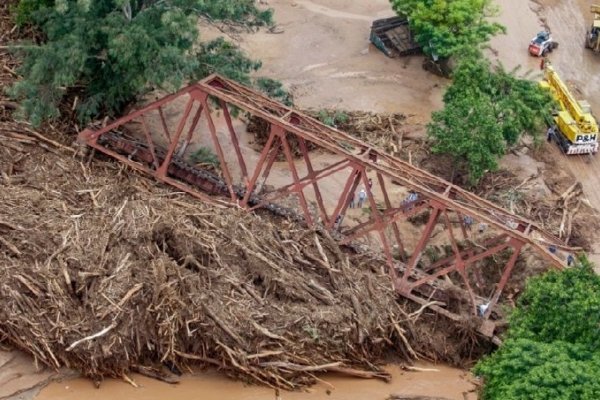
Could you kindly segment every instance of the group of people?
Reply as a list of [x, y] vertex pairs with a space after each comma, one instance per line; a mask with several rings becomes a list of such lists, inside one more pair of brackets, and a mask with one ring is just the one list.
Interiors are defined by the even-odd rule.
[[[359, 201], [356, 201], [356, 196], [352, 193], [349, 203], [349, 207], [352, 208], [362, 208], [366, 200], [367, 196], [367, 194], [365, 188], [361, 188], [361, 189], [358, 193], [357, 200]], [[369, 190], [371, 189], [373, 184], [372, 179], [368, 178], [368, 184]]]

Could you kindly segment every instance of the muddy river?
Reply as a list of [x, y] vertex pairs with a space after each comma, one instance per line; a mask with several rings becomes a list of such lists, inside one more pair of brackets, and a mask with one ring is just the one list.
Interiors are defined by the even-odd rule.
[[138, 388], [119, 380], [109, 380], [104, 382], [100, 389], [95, 389], [90, 381], [82, 379], [68, 380], [51, 384], [35, 398], [39, 400], [105, 400], [115, 398], [125, 398], [131, 400], [162, 400], [174, 398], [181, 400], [222, 400], [226, 399], [247, 400], [269, 399], [280, 400], [320, 399], [341, 400], [383, 400], [392, 394], [411, 396], [422, 396], [441, 397], [445, 399], [468, 400], [476, 399], [475, 387], [469, 374], [457, 369], [440, 366], [422, 364], [418, 366], [432, 371], [425, 372], [406, 372], [395, 366], [388, 367], [393, 377], [390, 384], [379, 381], [371, 380], [351, 379], [329, 374], [321, 377], [324, 381], [303, 392], [279, 392], [263, 387], [249, 386], [233, 381], [214, 371], [206, 372], [196, 376], [185, 376], [180, 384], [172, 385], [144, 377], [133, 376]]

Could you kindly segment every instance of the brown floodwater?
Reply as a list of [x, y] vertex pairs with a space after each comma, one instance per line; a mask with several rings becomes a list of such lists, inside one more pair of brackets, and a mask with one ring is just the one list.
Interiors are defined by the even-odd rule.
[[326, 399], [331, 400], [383, 400], [392, 394], [411, 396], [428, 396], [456, 400], [476, 400], [474, 379], [471, 374], [462, 370], [440, 365], [418, 364], [419, 367], [433, 370], [426, 372], [417, 372], [403, 371], [397, 365], [386, 368], [392, 375], [392, 381], [387, 383], [376, 380], [367, 380], [345, 377], [333, 374], [326, 374], [320, 377], [324, 381], [304, 391], [296, 392], [281, 391], [278, 398], [275, 390], [263, 387], [246, 385], [229, 379], [217, 371], [209, 371], [184, 377], [179, 384], [173, 385], [133, 374], [132, 378], [139, 387], [137, 388], [121, 380], [107, 380], [96, 390], [91, 381], [79, 378], [52, 383], [40, 392], [36, 400], [110, 400], [118, 398], [132, 400], [163, 400], [167, 399], [188, 400], [224, 400], [228, 399], [245, 400], [271, 399], [278, 400], [297, 400], [301, 399], [316, 400]]

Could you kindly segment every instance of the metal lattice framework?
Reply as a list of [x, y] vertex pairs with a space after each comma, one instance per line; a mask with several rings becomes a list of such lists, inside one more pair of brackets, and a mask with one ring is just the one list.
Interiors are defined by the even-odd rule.
[[[78, 137], [86, 144], [166, 183], [206, 201], [253, 210], [277, 202], [296, 208], [308, 226], [320, 224], [339, 235], [342, 244], [364, 242], [385, 258], [393, 285], [399, 294], [455, 319], [461, 317], [444, 307], [442, 294], [450, 287], [462, 290], [471, 305], [471, 312], [477, 315], [477, 305], [489, 304], [483, 315], [483, 332], [493, 334], [493, 324], [487, 323], [511, 275], [519, 255], [528, 246], [548, 263], [559, 268], [564, 264], [559, 251], [574, 251], [531, 221], [515, 215], [467, 191], [333, 128], [232, 81], [214, 75], [102, 127], [86, 129]], [[211, 149], [218, 157], [221, 174], [226, 187], [226, 197], [213, 196], [184, 180], [174, 170], [175, 161], [187, 158], [189, 144], [196, 142]], [[239, 121], [231, 117], [232, 109], [242, 110], [265, 121], [268, 127], [268, 139], [261, 148], [250, 148], [240, 142]], [[103, 136], [127, 129], [138, 133], [147, 158], [124, 154], [102, 141]], [[491, 292], [484, 293], [480, 290], [485, 258], [501, 258], [504, 264]], [[358, 211], [349, 208], [360, 188], [364, 192], [365, 210]], [[417, 233], [405, 234], [408, 220], [419, 217], [424, 222]], [[448, 248], [446, 253], [436, 258], [423, 255], [434, 246]], [[175, 114], [178, 122], [172, 132], [165, 114]], [[399, 193], [410, 193], [408, 198], [400, 202], [393, 197]], [[274, 164], [279, 170], [277, 179], [272, 179]], [[346, 224], [343, 218], [350, 214], [354, 215]], [[558, 248], [558, 253], [549, 252], [549, 247]]]

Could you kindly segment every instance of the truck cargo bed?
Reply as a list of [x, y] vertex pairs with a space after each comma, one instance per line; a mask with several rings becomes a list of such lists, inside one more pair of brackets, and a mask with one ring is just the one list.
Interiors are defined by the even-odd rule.
[[392, 58], [402, 56], [418, 53], [421, 51], [420, 46], [415, 42], [409, 27], [407, 19], [400, 17], [392, 17], [374, 21], [371, 28], [370, 41], [387, 56]]

